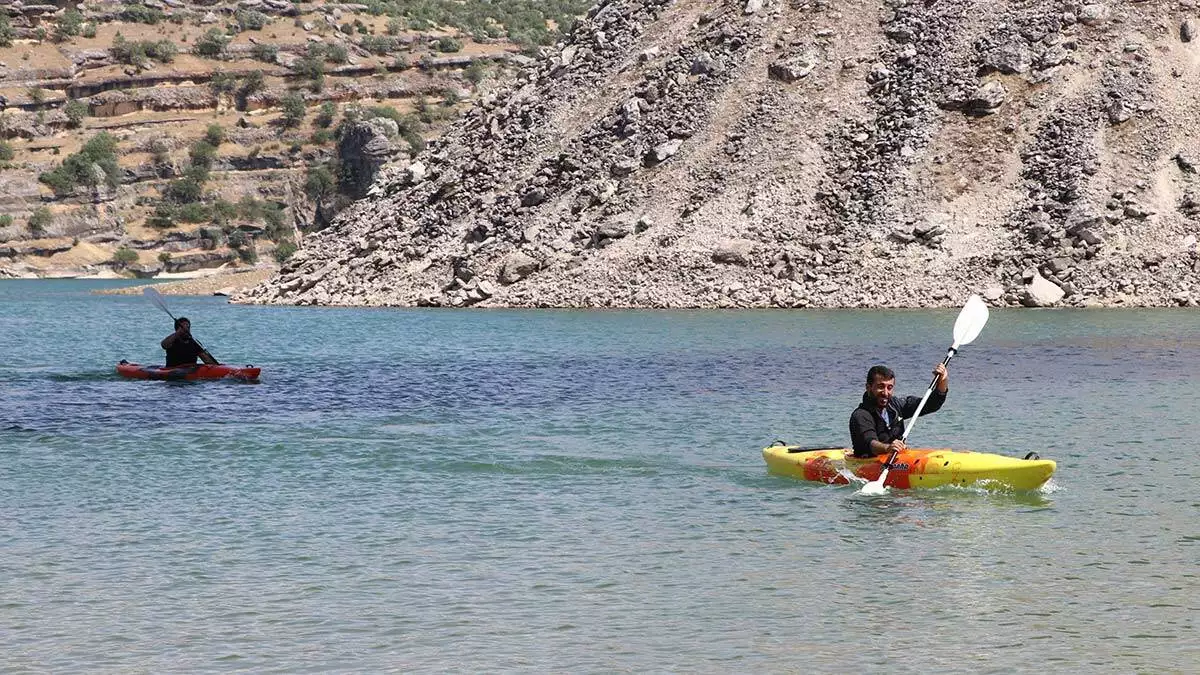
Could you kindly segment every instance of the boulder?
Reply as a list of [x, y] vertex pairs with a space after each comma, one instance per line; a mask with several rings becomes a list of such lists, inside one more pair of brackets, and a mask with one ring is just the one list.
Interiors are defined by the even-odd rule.
[[1057, 285], [1034, 272], [1032, 279], [1025, 289], [1021, 299], [1021, 304], [1028, 307], [1052, 307], [1059, 303], [1065, 295], [1064, 290]]
[[715, 263], [748, 266], [755, 247], [753, 242], [745, 240], [727, 240], [718, 245], [712, 252], [711, 258]]
[[817, 60], [815, 54], [805, 54], [776, 61], [768, 66], [768, 75], [769, 79], [791, 84], [809, 75], [816, 68]]
[[506, 256], [502, 261], [498, 278], [501, 283], [507, 285], [515, 283], [538, 270], [540, 266], [539, 261], [521, 251], [514, 251]]

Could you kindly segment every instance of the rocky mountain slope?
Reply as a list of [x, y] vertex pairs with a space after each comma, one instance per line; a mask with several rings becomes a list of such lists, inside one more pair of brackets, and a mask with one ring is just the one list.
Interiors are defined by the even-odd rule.
[[503, 92], [477, 102], [443, 139], [409, 162], [386, 167], [365, 198], [308, 241], [277, 277], [234, 300], [265, 303], [466, 306], [703, 307], [955, 306], [974, 291], [994, 304], [1195, 306], [1200, 297], [1200, 96], [1200, 37], [1195, 0], [882, 0], [609, 0], [596, 6], [574, 32]]
[[580, 0], [501, 0], [489, 2], [371, 0], [370, 4], [279, 0], [109, 0], [45, 3], [0, 0], [0, 277], [187, 275], [225, 266], [273, 265], [373, 177], [381, 162], [407, 156], [440, 130], [472, 96], [505, 78], [510, 64], [528, 63], [518, 43], [553, 42], [553, 20], [583, 12]]

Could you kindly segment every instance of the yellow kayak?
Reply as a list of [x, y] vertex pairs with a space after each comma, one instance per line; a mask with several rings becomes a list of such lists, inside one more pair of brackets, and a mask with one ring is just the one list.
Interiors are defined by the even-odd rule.
[[[1024, 459], [964, 450], [911, 448], [899, 454], [886, 479], [885, 486], [899, 488], [931, 488], [947, 485], [968, 485], [993, 486], [1022, 491], [1038, 489], [1051, 477], [1056, 468], [1056, 461], [1040, 459], [1033, 452]], [[831, 484], [845, 484], [851, 482], [846, 473], [871, 481], [879, 479], [887, 454], [871, 458], [856, 458], [849, 448], [805, 448], [778, 443], [762, 450], [769, 473]]]

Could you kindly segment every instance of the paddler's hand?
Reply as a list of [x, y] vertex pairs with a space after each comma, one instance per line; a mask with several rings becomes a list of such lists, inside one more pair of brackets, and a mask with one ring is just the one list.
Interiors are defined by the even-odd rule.
[[888, 446], [888, 452], [901, 452], [906, 450], [906, 445], [904, 441], [898, 439], [891, 442]]
[[939, 393], [946, 393], [948, 390], [948, 371], [945, 364], [939, 363], [932, 371], [937, 378], [937, 382], [936, 387]]

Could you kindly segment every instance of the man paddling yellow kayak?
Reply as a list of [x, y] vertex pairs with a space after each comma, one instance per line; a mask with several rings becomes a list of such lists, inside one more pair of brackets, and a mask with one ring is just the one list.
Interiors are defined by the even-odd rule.
[[[849, 426], [852, 446], [855, 457], [868, 457], [905, 450], [903, 420], [914, 416], [921, 402], [921, 397], [911, 396], [898, 398], [893, 395], [896, 376], [891, 369], [883, 365], [876, 365], [868, 370], [866, 388], [861, 404], [850, 415]], [[926, 415], [938, 411], [945, 401], [948, 390], [948, 373], [946, 364], [940, 363], [933, 369], [936, 385], [920, 415]]]

